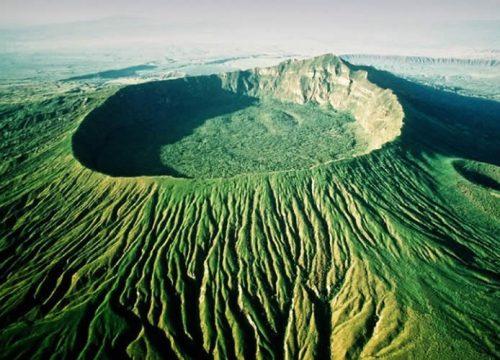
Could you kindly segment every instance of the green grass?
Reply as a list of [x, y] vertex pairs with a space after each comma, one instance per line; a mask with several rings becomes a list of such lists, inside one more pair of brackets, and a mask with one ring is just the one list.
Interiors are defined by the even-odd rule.
[[187, 136], [175, 143], [166, 145], [161, 148], [161, 158], [163, 163], [188, 177], [203, 178], [229, 177], [242, 174], [282, 171], [308, 168], [341, 158], [350, 157], [365, 150], [361, 144], [357, 144], [354, 130], [351, 125], [354, 120], [345, 114], [340, 114], [331, 109], [310, 105], [289, 104], [271, 100], [263, 100], [242, 110], [209, 119]]
[[[4, 129], [1, 156], [9, 162], [2, 166], [0, 189], [0, 353], [3, 358], [79, 357], [84, 358], [372, 358], [485, 359], [499, 357], [498, 273], [499, 191], [483, 181], [474, 181], [456, 166], [498, 180], [498, 103], [461, 97], [407, 82], [385, 73], [365, 68], [372, 83], [392, 89], [404, 109], [404, 124], [400, 134], [385, 123], [365, 123], [385, 144], [381, 147], [360, 130], [354, 135], [365, 142], [370, 153], [309, 168], [293, 157], [285, 161], [280, 146], [295, 146], [288, 134], [298, 133], [300, 152], [323, 155], [325, 128], [342, 120], [345, 109], [333, 114], [321, 107], [328, 104], [284, 104], [294, 97], [285, 91], [276, 103], [261, 93], [260, 101], [233, 102], [233, 95], [220, 101], [231, 100], [209, 116], [190, 117], [192, 131], [151, 145], [165, 151], [193, 150], [194, 143], [207, 131], [206, 151], [218, 151], [215, 129], [231, 148], [237, 139], [244, 142], [264, 124], [269, 124], [264, 115], [271, 114], [271, 124], [257, 141], [246, 143], [246, 154], [258, 155], [257, 148], [269, 148], [263, 172], [243, 162], [252, 174], [215, 178], [208, 168], [194, 168], [188, 160], [184, 169], [193, 179], [133, 172], [127, 176], [110, 176], [89, 166], [85, 155], [92, 143], [83, 141], [76, 150], [75, 139], [91, 118], [118, 99], [114, 89], [86, 90], [80, 93], [48, 86], [28, 94], [25, 89], [8, 89], [15, 96], [2, 98], [0, 126]], [[370, 87], [376, 97], [364, 107], [383, 104], [400, 114], [389, 93]], [[317, 121], [310, 132], [286, 121], [290, 112], [300, 119]], [[311, 62], [335, 71], [340, 66], [329, 57]], [[239, 97], [244, 91], [231, 91], [251, 86], [251, 73], [241, 84], [226, 88]], [[183, 169], [169, 155], [165, 157], [168, 167]], [[363, 107], [350, 102], [358, 122]], [[317, 136], [317, 154], [306, 144]], [[268, 172], [284, 162], [289, 171]], [[243, 128], [249, 131], [234, 139], [229, 134]], [[225, 162], [228, 173], [236, 172], [235, 163]], [[252, 113], [259, 118], [254, 125], [246, 123]], [[134, 93], [142, 87], [129, 87], [118, 91]], [[287, 134], [284, 144], [276, 139], [280, 133]], [[320, 98], [304, 89], [312, 100]], [[117, 170], [127, 170], [123, 161]], [[149, 88], [165, 87], [157, 82]], [[249, 98], [258, 94], [245, 90]], [[397, 124], [398, 116], [388, 117]]]

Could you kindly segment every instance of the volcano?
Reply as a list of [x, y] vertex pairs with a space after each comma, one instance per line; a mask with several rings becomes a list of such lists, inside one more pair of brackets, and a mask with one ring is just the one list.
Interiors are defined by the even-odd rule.
[[467, 97], [410, 82], [374, 68], [353, 65], [331, 54], [310, 59], [287, 61], [274, 67], [146, 83], [118, 88], [104, 86], [85, 93], [55, 91], [35, 99], [29, 92], [22, 104], [3, 109], [9, 132], [2, 149], [9, 160], [1, 166], [0, 219], [0, 346], [2, 357], [158, 358], [206, 359], [245, 358], [335, 358], [439, 358], [486, 359], [499, 357], [498, 336], [500, 329], [498, 290], [500, 285], [498, 244], [500, 229], [499, 102]]

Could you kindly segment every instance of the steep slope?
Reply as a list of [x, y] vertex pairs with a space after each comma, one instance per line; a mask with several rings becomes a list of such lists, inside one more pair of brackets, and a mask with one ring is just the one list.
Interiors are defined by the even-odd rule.
[[[417, 85], [371, 68], [356, 68], [329, 55], [304, 62], [286, 63], [277, 68], [219, 76], [230, 96], [241, 93], [260, 98], [271, 96], [284, 102], [328, 104], [353, 111], [354, 117], [375, 133], [371, 148], [384, 147], [361, 156], [292, 171], [264, 172], [219, 179], [160, 177], [112, 177], [90, 170], [74, 158], [72, 134], [89, 119], [86, 115], [110, 98], [113, 89], [85, 93], [47, 94], [47, 99], [2, 105], [2, 126], [10, 126], [3, 151], [11, 162], [2, 168], [0, 190], [0, 345], [2, 357], [161, 358], [451, 358], [494, 358], [499, 356], [498, 273], [499, 193], [493, 182], [471, 182], [463, 169], [498, 181], [499, 123], [500, 103], [466, 98]], [[401, 119], [395, 95], [404, 108], [405, 118], [402, 130], [390, 121]], [[378, 104], [387, 105], [387, 120], [382, 122]], [[43, 117], [55, 107], [67, 115]], [[360, 105], [367, 88], [371, 90], [366, 107]], [[328, 92], [323, 84], [335, 83]], [[51, 133], [51, 140], [38, 136]]]

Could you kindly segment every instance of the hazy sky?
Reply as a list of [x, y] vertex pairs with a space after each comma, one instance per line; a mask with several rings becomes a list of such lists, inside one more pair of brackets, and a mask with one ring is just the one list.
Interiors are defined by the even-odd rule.
[[314, 22], [315, 18], [321, 21], [342, 21], [368, 19], [372, 21], [384, 21], [393, 20], [413, 22], [430, 21], [493, 20], [500, 20], [500, 0], [344, 0], [340, 1], [332, 0], [288, 0], [284, 1], [268, 0], [145, 0], [0, 0], [0, 25], [25, 25], [80, 21], [111, 17], [150, 17], [168, 21], [200, 21], [214, 23], [237, 17], [243, 22], [261, 21], [266, 22]]
[[14, 51], [77, 51], [84, 52], [88, 49], [131, 49], [135, 52], [160, 49], [164, 46], [181, 46], [185, 48], [195, 48], [219, 46], [223, 49], [233, 48], [266, 52], [271, 51], [311, 54], [316, 52], [398, 54], [423, 54], [439, 56], [451, 54], [485, 53], [500, 57], [500, 0], [285, 0], [28, 0], [0, 0], [0, 42], [0, 53]]

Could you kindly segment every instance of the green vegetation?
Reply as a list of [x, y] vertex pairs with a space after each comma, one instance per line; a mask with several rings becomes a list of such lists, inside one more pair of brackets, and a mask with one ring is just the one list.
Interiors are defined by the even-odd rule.
[[228, 177], [244, 174], [302, 169], [364, 153], [390, 140], [400, 132], [402, 112], [395, 98], [390, 92], [382, 91], [366, 81], [362, 72], [352, 72], [334, 57], [325, 57], [297, 63], [291, 62], [284, 64], [280, 68], [195, 77], [136, 85], [120, 90], [86, 118], [73, 138], [74, 155], [86, 166], [97, 171], [114, 176], [168, 175], [186, 178], [209, 178]]
[[[1, 158], [0, 209], [0, 350], [3, 358], [79, 357], [84, 358], [367, 358], [486, 359], [499, 357], [499, 237], [500, 227], [498, 177], [500, 103], [456, 95], [405, 81], [385, 72], [353, 66], [329, 55], [309, 60], [289, 62], [268, 69], [126, 87], [75, 90], [72, 84], [44, 85], [42, 89], [8, 88], [0, 99]], [[329, 128], [342, 134], [328, 153]], [[219, 144], [236, 149], [240, 140], [242, 152], [221, 152]], [[298, 146], [299, 151], [288, 158], [283, 149]], [[204, 160], [213, 154], [215, 170]], [[317, 151], [309, 144], [316, 138]]]
[[240, 174], [260, 172], [278, 171], [308, 168], [364, 150], [359, 144], [356, 148], [356, 140], [354, 132], [349, 126], [353, 121], [349, 116], [316, 106], [289, 104], [272, 101], [264, 101], [230, 114], [218, 116], [207, 121], [190, 135], [176, 143], [162, 147], [162, 160], [182, 173], [202, 178], [219, 177], [228, 177]]

